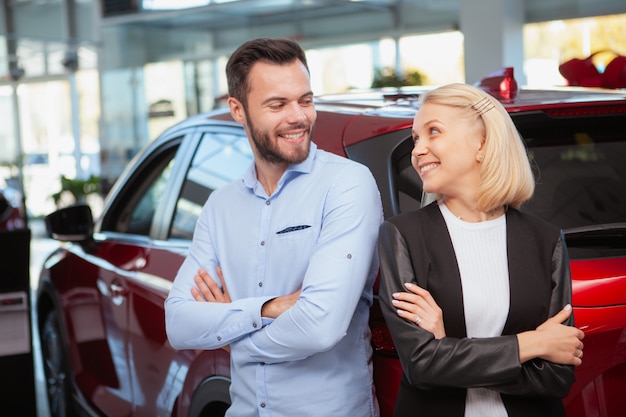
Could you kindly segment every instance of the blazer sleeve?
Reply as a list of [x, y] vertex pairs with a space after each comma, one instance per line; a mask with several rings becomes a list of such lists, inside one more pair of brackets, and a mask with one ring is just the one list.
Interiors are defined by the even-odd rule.
[[[504, 394], [527, 396], [554, 397], [561, 398], [566, 396], [575, 380], [574, 367], [570, 365], [561, 365], [541, 359], [534, 359], [522, 364], [521, 373], [515, 383], [489, 387]], [[549, 311], [549, 317], [553, 316], [567, 304], [572, 302], [571, 276], [568, 255], [562, 231], [555, 246], [552, 258], [552, 293]], [[574, 326], [574, 318], [573, 313], [565, 324]]]
[[379, 237], [380, 271], [380, 284], [379, 299], [382, 312], [390, 331], [406, 377], [411, 384], [422, 389], [434, 387], [482, 387], [500, 384], [512, 384], [520, 377], [520, 368], [517, 339], [515, 335], [479, 339], [447, 337], [437, 340], [433, 334], [398, 316], [395, 308], [391, 303], [393, 293], [405, 291], [403, 284], [409, 282], [420, 283], [423, 277], [416, 277], [416, 270], [418, 274], [427, 273], [429, 266], [428, 255], [423, 251], [419, 253], [409, 253], [407, 243], [399, 230], [394, 224], [387, 221], [381, 225]]

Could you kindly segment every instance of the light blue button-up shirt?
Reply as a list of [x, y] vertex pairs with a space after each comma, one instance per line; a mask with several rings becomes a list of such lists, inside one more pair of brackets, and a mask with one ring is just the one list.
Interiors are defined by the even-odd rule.
[[[243, 178], [213, 192], [200, 215], [188, 255], [179, 271], [165, 305], [167, 334], [171, 344], [178, 349], [214, 349], [230, 344], [231, 358], [231, 405], [226, 416], [321, 417], [369, 417], [378, 415], [372, 379], [370, 332], [368, 325], [369, 311], [372, 301], [372, 288], [378, 269], [376, 246], [379, 225], [382, 221], [382, 209], [378, 188], [366, 166], [318, 149], [312, 142], [310, 155], [303, 163], [290, 166], [281, 179], [274, 194], [268, 197], [256, 176], [253, 164]], [[220, 264], [233, 303], [196, 302], [191, 295], [194, 274], [203, 267], [218, 281], [215, 269]], [[290, 294], [302, 288], [301, 296], [294, 306], [274, 320], [261, 317], [263, 303], [277, 296]]]

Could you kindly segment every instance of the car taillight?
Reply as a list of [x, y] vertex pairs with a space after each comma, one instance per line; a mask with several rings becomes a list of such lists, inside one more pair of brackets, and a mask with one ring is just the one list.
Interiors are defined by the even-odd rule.
[[499, 98], [507, 100], [515, 98], [519, 91], [517, 82], [514, 77], [514, 67], [507, 67], [492, 73], [481, 80], [476, 86]]

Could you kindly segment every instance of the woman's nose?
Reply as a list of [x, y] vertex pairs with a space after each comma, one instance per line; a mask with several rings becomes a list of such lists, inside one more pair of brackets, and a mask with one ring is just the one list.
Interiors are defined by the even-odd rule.
[[417, 158], [426, 154], [428, 150], [427, 146], [425, 145], [424, 141], [416, 140], [412, 152], [412, 157], [413, 155], [416, 159]]

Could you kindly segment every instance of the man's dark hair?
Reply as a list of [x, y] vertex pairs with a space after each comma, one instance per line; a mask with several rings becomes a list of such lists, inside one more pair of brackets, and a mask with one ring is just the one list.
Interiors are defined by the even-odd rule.
[[230, 57], [226, 66], [226, 72], [229, 96], [235, 98], [242, 103], [243, 107], [247, 108], [247, 95], [249, 91], [248, 77], [251, 69], [254, 64], [259, 61], [267, 63], [281, 65], [290, 63], [297, 59], [301, 61], [307, 70], [309, 70], [305, 54], [303, 50], [298, 43], [292, 40], [283, 38], [258, 38], [244, 43], [236, 49]]

